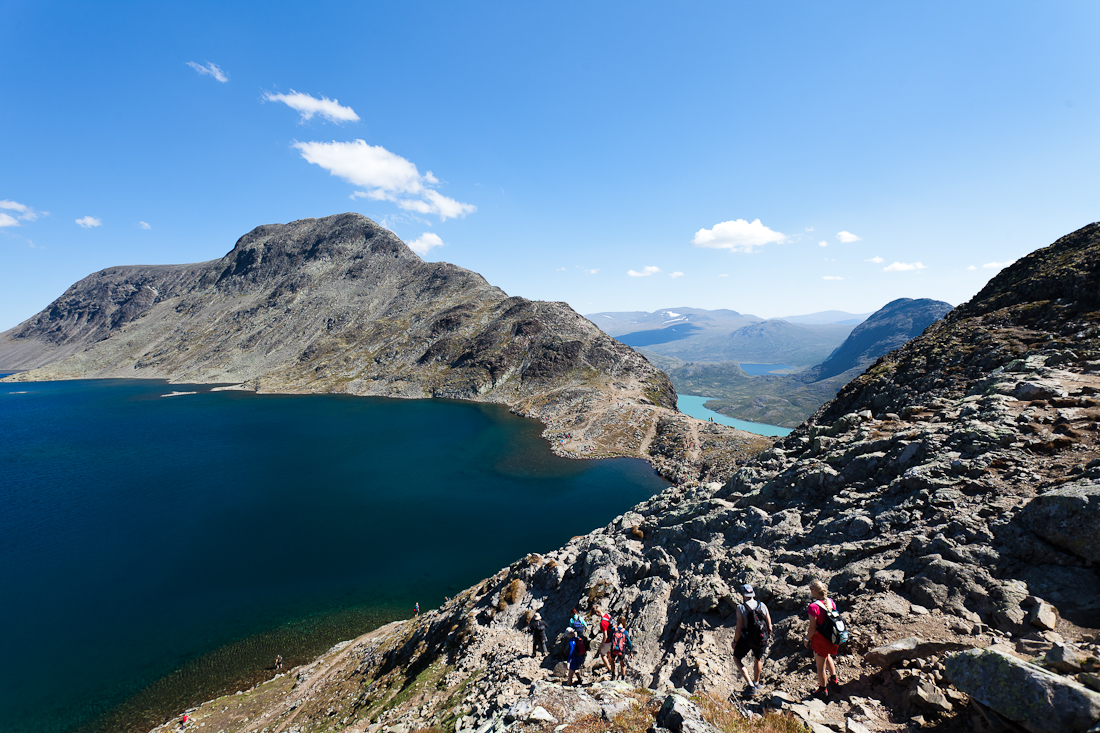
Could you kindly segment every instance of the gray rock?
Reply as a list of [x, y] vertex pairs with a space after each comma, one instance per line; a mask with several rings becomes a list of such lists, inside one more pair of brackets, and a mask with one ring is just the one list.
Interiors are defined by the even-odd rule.
[[869, 729], [857, 721], [852, 718], [847, 718], [845, 725], [845, 733], [872, 733]]
[[948, 642], [934, 642], [926, 641], [918, 637], [908, 637], [873, 649], [864, 655], [865, 662], [884, 668], [888, 668], [904, 660], [921, 659], [946, 652], [970, 648], [972, 645]]
[[1100, 484], [1082, 480], [1046, 493], [1032, 500], [1021, 513], [1021, 520], [1029, 529], [1053, 544], [1091, 562], [1100, 562]]
[[1010, 720], [1018, 723], [1033, 733], [1085, 733], [1100, 719], [1100, 695], [1071, 680], [1016, 658], [1010, 654], [988, 648], [958, 653], [947, 659], [946, 670], [953, 685]]
[[1041, 601], [1031, 608], [1027, 619], [1029, 624], [1043, 630], [1052, 630], [1056, 628], [1058, 621], [1057, 611], [1051, 604]]
[[909, 699], [911, 703], [920, 708], [927, 711], [941, 713], [950, 713], [953, 707], [941, 690], [930, 682], [922, 682], [909, 692]]
[[849, 526], [849, 535], [853, 538], [860, 539], [869, 535], [874, 528], [874, 522], [866, 516], [855, 516], [852, 520]]
[[670, 694], [666, 698], [657, 716], [656, 721], [658, 725], [669, 729], [674, 733], [719, 733], [715, 727], [705, 721], [700, 710], [685, 697], [677, 694]]
[[1082, 664], [1075, 647], [1069, 644], [1064, 643], [1060, 644], [1053, 644], [1044, 659], [1045, 665], [1065, 674], [1076, 674], [1083, 671]]

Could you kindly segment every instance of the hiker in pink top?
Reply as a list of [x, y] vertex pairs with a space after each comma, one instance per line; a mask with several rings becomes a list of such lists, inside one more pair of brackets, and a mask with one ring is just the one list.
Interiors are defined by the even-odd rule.
[[839, 646], [834, 644], [817, 630], [823, 625], [826, 615], [825, 607], [835, 611], [836, 605], [826, 594], [827, 590], [823, 582], [816, 579], [810, 582], [810, 590], [813, 600], [808, 609], [810, 619], [805, 643], [806, 647], [812, 649], [815, 656], [818, 678], [818, 689], [815, 694], [823, 699], [828, 698], [829, 690], [826, 679], [826, 668], [829, 674], [828, 683], [835, 688], [839, 685], [836, 668], [833, 658], [839, 650]]

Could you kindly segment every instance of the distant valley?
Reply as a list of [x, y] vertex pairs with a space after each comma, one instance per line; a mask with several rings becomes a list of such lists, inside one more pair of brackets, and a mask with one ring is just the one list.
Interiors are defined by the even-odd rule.
[[[909, 341], [952, 309], [950, 304], [941, 301], [903, 298], [893, 301], [872, 314], [858, 315], [835, 311], [767, 320], [729, 310], [710, 311], [690, 308], [675, 308], [649, 313], [596, 313], [586, 317], [622, 342], [634, 347], [670, 376], [677, 393], [716, 397], [705, 406], [733, 418], [791, 428], [800, 424], [879, 357]], [[793, 370], [748, 373], [743, 365], [789, 365]], [[806, 362], [811, 355], [817, 362]]]

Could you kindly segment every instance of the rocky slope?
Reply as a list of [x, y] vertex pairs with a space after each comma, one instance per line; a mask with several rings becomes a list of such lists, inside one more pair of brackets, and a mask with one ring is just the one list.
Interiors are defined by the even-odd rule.
[[[610, 718], [629, 704], [625, 690], [607, 683], [567, 690], [554, 681], [555, 659], [530, 658], [525, 623], [537, 609], [555, 633], [563, 630], [571, 609], [602, 607], [627, 617], [638, 651], [631, 664], [634, 685], [726, 696], [741, 686], [729, 667], [737, 586], [749, 581], [772, 610], [778, 632], [765, 673], [768, 702], [792, 710], [821, 730], [989, 730], [1086, 731], [1100, 719], [1099, 679], [1100, 572], [1100, 224], [1093, 224], [1033, 253], [998, 275], [980, 294], [898, 350], [883, 357], [789, 436], [722, 483], [683, 482], [553, 553], [528, 556], [418, 619], [391, 625], [332, 650], [318, 661], [245, 692], [196, 709], [196, 719], [212, 730], [413, 730], [431, 725], [462, 730], [542, 730], [577, 719], [577, 710]], [[838, 659], [843, 687], [828, 703], [805, 700], [813, 685], [812, 663], [802, 646], [809, 579], [823, 578], [852, 625], [852, 639]], [[1051, 671], [1021, 661], [1036, 658]]]
[[[669, 476], [729, 474], [732, 462], [761, 448], [760, 438], [679, 415], [669, 378], [632, 350], [609, 337], [563, 303], [539, 302], [508, 296], [475, 273], [447, 263], [425, 263], [389, 231], [355, 213], [259, 227], [242, 237], [223, 259], [188, 265], [113, 267], [79, 281], [41, 313], [0, 336], [0, 368], [27, 369], [9, 381], [118, 377], [166, 379], [176, 383], [225, 383], [260, 392], [331, 392], [398, 397], [444, 397], [507, 403], [515, 412], [543, 420], [556, 451], [568, 455], [624, 455], [652, 459]], [[690, 448], [673, 454], [669, 442]]]

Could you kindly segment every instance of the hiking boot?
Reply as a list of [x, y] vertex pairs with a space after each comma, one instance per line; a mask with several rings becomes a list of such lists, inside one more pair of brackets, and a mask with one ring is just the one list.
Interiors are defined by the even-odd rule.
[[750, 687], [750, 696], [755, 697], [761, 694], [763, 690], [763, 687], [761, 683], [756, 683]]
[[815, 691], [811, 696], [818, 699], [823, 701], [827, 701], [829, 697], [829, 691], [827, 686], [825, 687], [818, 687]]

